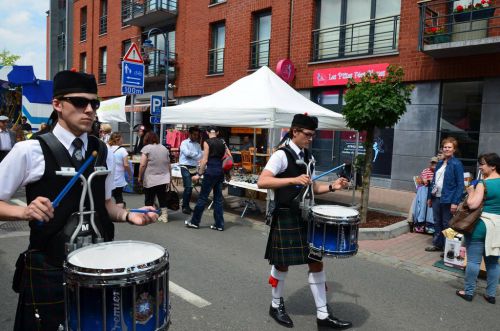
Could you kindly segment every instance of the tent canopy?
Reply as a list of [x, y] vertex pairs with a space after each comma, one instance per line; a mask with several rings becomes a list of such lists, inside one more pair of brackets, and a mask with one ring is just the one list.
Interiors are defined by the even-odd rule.
[[242, 78], [225, 88], [213, 94], [185, 104], [162, 108], [161, 123], [167, 124], [186, 124], [215, 125], [233, 127], [273, 128], [285, 128], [289, 127], [295, 114], [300, 113], [307, 113], [312, 116], [318, 116], [320, 129], [343, 130], [348, 129], [342, 115], [322, 107], [309, 100], [291, 87], [266, 66], [261, 68], [252, 74]]

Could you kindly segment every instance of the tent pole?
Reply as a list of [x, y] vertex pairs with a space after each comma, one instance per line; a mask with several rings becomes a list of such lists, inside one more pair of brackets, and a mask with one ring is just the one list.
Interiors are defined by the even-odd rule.
[[129, 131], [130, 138], [129, 136], [130, 142], [130, 152], [133, 153], [133, 129], [135, 117], [134, 107], [135, 99], [135, 94], [132, 94], [131, 97], [131, 109], [130, 120]]
[[356, 131], [356, 146], [355, 148], [353, 160], [351, 164], [351, 173], [354, 169], [353, 177], [352, 175], [353, 185], [353, 189], [351, 206], [354, 206], [355, 204], [356, 183], [357, 181], [357, 171], [355, 165], [356, 159], [357, 161], [359, 142], [359, 131]]
[[253, 152], [254, 150], [253, 160], [252, 173], [253, 175], [256, 171], [256, 153], [257, 149], [256, 142], [256, 128], [253, 128], [253, 145], [254, 147]]

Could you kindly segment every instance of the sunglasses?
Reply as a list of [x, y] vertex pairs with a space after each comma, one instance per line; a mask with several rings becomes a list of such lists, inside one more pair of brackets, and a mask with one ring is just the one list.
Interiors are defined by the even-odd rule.
[[100, 107], [100, 101], [96, 99], [89, 99], [82, 97], [62, 97], [58, 100], [65, 101], [66, 101], [72, 104], [75, 108], [80, 109], [85, 109], [90, 104], [92, 109], [95, 111]]

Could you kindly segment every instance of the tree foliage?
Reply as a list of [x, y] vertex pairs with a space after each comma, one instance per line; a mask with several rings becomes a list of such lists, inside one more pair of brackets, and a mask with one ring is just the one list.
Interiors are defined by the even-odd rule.
[[21, 57], [20, 56], [15, 54], [11, 54], [11, 52], [5, 49], [2, 49], [4, 50], [0, 52], [0, 65], [5, 66], [11, 66], [15, 64]]
[[363, 181], [361, 199], [361, 221], [366, 223], [366, 218], [368, 207], [369, 190], [373, 156], [373, 150], [374, 132], [376, 127], [381, 128], [390, 127], [394, 126], [406, 111], [406, 105], [410, 103], [410, 96], [413, 86], [403, 83], [404, 73], [403, 68], [390, 65], [387, 69], [385, 77], [379, 77], [377, 73], [367, 73], [357, 82], [353, 79], [349, 79], [348, 88], [345, 97], [346, 104], [342, 111], [348, 126], [358, 131], [366, 131], [365, 150], [366, 150], [363, 175]]

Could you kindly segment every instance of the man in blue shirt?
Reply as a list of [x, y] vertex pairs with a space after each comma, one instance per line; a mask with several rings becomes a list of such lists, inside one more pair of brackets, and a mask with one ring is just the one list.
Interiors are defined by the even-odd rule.
[[200, 137], [200, 130], [196, 127], [191, 127], [189, 130], [189, 138], [181, 142], [180, 151], [179, 163], [181, 167], [181, 171], [184, 189], [182, 203], [182, 212], [185, 214], [191, 214], [192, 210], [189, 205], [191, 198], [193, 184], [192, 183], [192, 178], [197, 172], [198, 163], [202, 156], [202, 151], [199, 143]]

